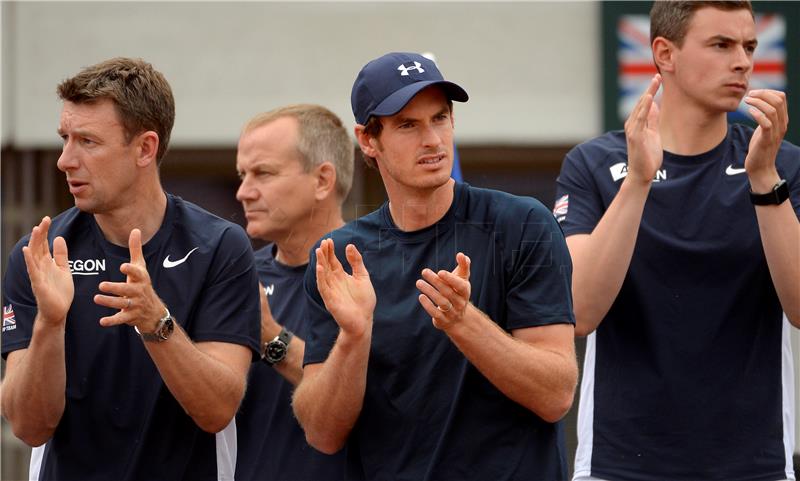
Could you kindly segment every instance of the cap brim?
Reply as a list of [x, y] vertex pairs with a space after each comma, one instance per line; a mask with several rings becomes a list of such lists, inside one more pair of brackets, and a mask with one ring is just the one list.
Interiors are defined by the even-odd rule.
[[405, 106], [417, 93], [423, 89], [433, 85], [437, 85], [441, 87], [450, 100], [464, 102], [468, 101], [468, 95], [464, 89], [457, 84], [444, 80], [432, 80], [430, 81], [420, 81], [406, 86], [398, 90], [384, 100], [370, 112], [370, 116], [388, 116], [393, 115], [402, 110]]

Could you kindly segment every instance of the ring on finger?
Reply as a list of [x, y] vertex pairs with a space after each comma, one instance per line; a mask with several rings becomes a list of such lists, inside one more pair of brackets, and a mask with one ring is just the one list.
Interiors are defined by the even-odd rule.
[[440, 312], [445, 313], [450, 311], [453, 307], [452, 303], [448, 301], [448, 302], [445, 309], [441, 305], [437, 306], [437, 308]]
[[125, 307], [125, 309], [129, 309], [130, 308], [132, 303], [130, 298], [127, 298], [127, 303]]

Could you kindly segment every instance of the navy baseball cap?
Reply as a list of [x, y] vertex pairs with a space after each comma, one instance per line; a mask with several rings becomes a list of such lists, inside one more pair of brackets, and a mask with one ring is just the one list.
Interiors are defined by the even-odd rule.
[[366, 64], [358, 74], [351, 92], [351, 103], [356, 122], [365, 126], [371, 116], [387, 116], [396, 114], [421, 90], [432, 85], [439, 85], [451, 101], [467, 102], [469, 96], [464, 89], [456, 84], [445, 80], [433, 61], [417, 53], [393, 52], [384, 55]]

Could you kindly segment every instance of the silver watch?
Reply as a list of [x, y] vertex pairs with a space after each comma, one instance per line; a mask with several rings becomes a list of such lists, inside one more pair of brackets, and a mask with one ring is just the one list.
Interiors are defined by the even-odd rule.
[[149, 342], [161, 342], [167, 340], [174, 331], [174, 319], [167, 308], [165, 306], [165, 315], [159, 321], [155, 329], [152, 333], [141, 332], [136, 325], [134, 328], [138, 335], [139, 334], [144, 341]]

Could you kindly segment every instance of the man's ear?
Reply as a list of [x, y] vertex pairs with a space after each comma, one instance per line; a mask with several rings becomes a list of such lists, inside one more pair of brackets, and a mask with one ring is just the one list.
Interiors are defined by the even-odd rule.
[[336, 170], [334, 165], [330, 162], [326, 161], [314, 168], [315, 183], [315, 196], [316, 200], [321, 201], [332, 195], [335, 195], [336, 185]]
[[377, 139], [371, 136], [365, 132], [365, 126], [358, 124], [355, 127], [354, 132], [360, 148], [365, 155], [369, 157], [376, 158], [379, 150], [378, 148], [379, 144]]
[[145, 131], [137, 136], [134, 141], [137, 145], [137, 165], [143, 167], [156, 162], [159, 145], [159, 138], [157, 133], [153, 131]]
[[671, 41], [663, 37], [656, 37], [653, 41], [652, 46], [653, 58], [659, 72], [674, 72], [674, 57], [678, 47]]

